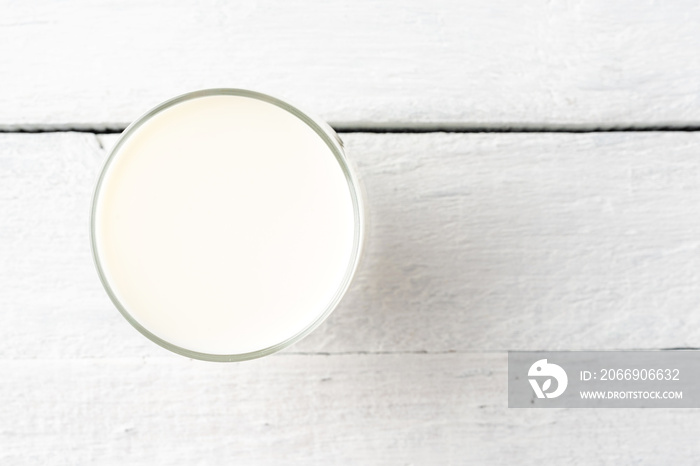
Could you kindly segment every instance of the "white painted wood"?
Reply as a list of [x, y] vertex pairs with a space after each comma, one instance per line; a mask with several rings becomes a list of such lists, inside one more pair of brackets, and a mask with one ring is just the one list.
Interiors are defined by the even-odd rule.
[[[356, 162], [368, 194], [371, 223], [365, 260], [349, 293], [334, 314], [314, 333], [288, 350], [292, 353], [495, 351], [522, 349], [586, 349], [700, 347], [700, 215], [700, 133], [599, 133], [595, 134], [502, 134], [344, 135], [349, 157]], [[111, 305], [95, 274], [88, 245], [88, 218], [92, 187], [105, 154], [92, 133], [0, 134], [0, 285], [0, 358], [155, 357], [166, 353], [132, 329]], [[102, 137], [101, 144], [110, 146], [116, 137]]]
[[226, 365], [191, 361], [175, 356], [159, 359], [1, 361], [0, 370], [6, 374], [0, 387], [0, 460], [4, 464], [22, 465], [51, 464], [152, 465], [157, 464], [340, 465], [517, 464], [689, 464], [700, 452], [695, 430], [696, 414], [694, 410], [674, 409], [521, 410], [506, 408], [506, 354], [463, 354], [415, 355], [364, 355], [308, 356], [280, 355], [240, 364]]
[[245, 2], [178, 0], [27, 2], [1, 0], [0, 5], [0, 54], [3, 72], [0, 90], [0, 127], [82, 126], [86, 127], [119, 126], [129, 122], [160, 101], [186, 91], [217, 86], [253, 88], [284, 97], [338, 125], [415, 124], [437, 122], [486, 126], [533, 125], [698, 124], [700, 120], [700, 27], [700, 7], [692, 0], [653, 2], [592, 0], [564, 2], [501, 0], [475, 3], [458, 0], [327, 1], [323, 2], [268, 0]]

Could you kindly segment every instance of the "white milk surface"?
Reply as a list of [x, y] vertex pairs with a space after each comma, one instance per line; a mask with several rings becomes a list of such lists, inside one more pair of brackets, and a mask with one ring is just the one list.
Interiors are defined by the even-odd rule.
[[166, 109], [142, 125], [119, 149], [106, 171], [96, 200], [95, 227], [95, 247], [103, 272], [116, 297], [128, 313], [146, 329], [170, 343], [189, 350], [217, 355], [249, 353], [275, 345], [297, 334], [319, 318], [337, 293], [352, 260], [355, 215], [349, 186], [340, 165], [327, 145], [310, 127], [289, 112], [267, 102], [240, 96], [217, 95], [191, 99]]

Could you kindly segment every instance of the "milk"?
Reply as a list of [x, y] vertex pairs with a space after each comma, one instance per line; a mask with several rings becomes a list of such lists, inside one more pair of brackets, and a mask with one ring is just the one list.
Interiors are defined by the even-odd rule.
[[288, 111], [269, 102], [239, 95], [211, 95], [187, 99], [157, 113], [124, 139], [106, 166], [93, 205], [93, 248], [101, 275], [117, 306], [140, 327], [166, 343], [193, 352], [215, 355], [237, 355], [260, 351], [290, 339], [318, 321], [343, 292], [357, 259], [357, 205], [353, 203], [353, 186], [329, 145], [308, 125]]

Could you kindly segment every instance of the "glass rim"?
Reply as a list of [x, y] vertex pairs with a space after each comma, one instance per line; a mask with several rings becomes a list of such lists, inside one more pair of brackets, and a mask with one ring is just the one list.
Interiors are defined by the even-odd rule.
[[[279, 351], [302, 339], [318, 327], [336, 308], [345, 294], [357, 270], [362, 253], [366, 224], [365, 210], [361, 185], [349, 162], [346, 157], [342, 141], [333, 129], [324, 121], [308, 115], [289, 103], [263, 93], [239, 88], [209, 88], [185, 93], [164, 101], [146, 112], [130, 124], [121, 134], [103, 163], [93, 193], [90, 214], [90, 244], [92, 258], [102, 285], [113, 304], [126, 320], [143, 335], [160, 346], [172, 352], [195, 359], [217, 362], [232, 362], [256, 359]], [[126, 309], [118, 299], [107, 278], [99, 257], [95, 231], [95, 223], [98, 200], [104, 179], [110, 165], [123, 145], [135, 131], [157, 114], [180, 103], [197, 98], [221, 95], [246, 97], [272, 104], [292, 114], [312, 129], [328, 146], [342, 170], [348, 185], [353, 206], [354, 222], [354, 233], [351, 257], [344, 276], [338, 288], [324, 311], [312, 322], [299, 332], [277, 344], [255, 351], [236, 354], [215, 354], [195, 351], [174, 344], [154, 334], [138, 322]]]

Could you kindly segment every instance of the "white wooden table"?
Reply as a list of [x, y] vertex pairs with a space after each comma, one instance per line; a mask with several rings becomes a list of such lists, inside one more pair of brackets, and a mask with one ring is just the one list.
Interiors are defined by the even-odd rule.
[[[506, 351], [552, 349], [664, 349], [700, 347], [700, 7], [695, 1], [417, 1], [175, 1], [69, 2], [0, 0], [0, 464], [200, 465], [637, 464], [694, 464], [700, 456], [699, 414], [692, 410], [516, 410], [507, 408]], [[175, 94], [206, 87], [244, 87], [281, 96], [331, 122], [339, 131], [366, 185], [371, 212], [368, 251], [358, 277], [342, 305], [314, 334], [280, 354], [240, 364], [203, 363], [172, 355], [139, 335], [115, 310], [99, 284], [88, 249], [88, 219], [91, 191], [102, 160], [120, 129], [150, 107]]]

